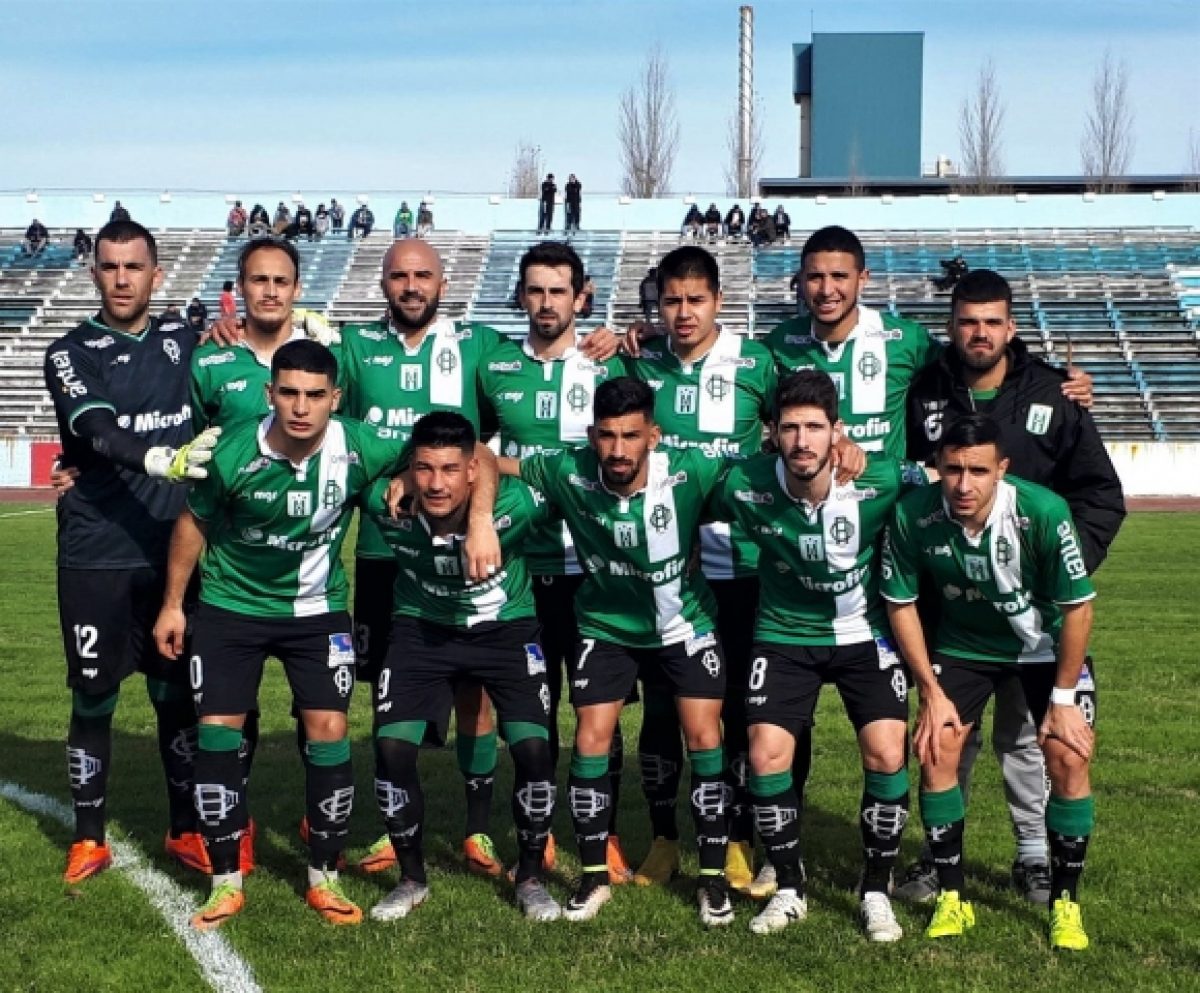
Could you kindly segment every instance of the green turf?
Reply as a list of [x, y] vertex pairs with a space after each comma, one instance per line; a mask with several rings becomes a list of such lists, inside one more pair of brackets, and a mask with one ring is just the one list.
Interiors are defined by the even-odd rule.
[[[451, 751], [423, 752], [433, 896], [409, 921], [347, 929], [325, 927], [301, 902], [305, 859], [295, 833], [304, 794], [281, 672], [272, 664], [263, 692], [263, 733], [250, 800], [260, 826], [259, 870], [247, 881], [248, 910], [223, 930], [266, 990], [376, 991], [724, 990], [1129, 991], [1200, 990], [1200, 841], [1192, 818], [1200, 811], [1200, 682], [1197, 675], [1193, 549], [1200, 548], [1200, 515], [1140, 513], [1131, 517], [1100, 577], [1094, 646], [1100, 681], [1099, 747], [1095, 773], [1098, 824], [1081, 892], [1093, 948], [1076, 956], [1053, 955], [1047, 949], [1043, 916], [1004, 888], [1013, 849], [995, 764], [986, 754], [978, 769], [967, 835], [968, 876], [979, 924], [964, 940], [933, 945], [920, 936], [927, 910], [898, 908], [907, 937], [895, 947], [871, 947], [856, 932], [852, 888], [858, 869], [857, 797], [862, 783], [851, 732], [832, 693], [822, 701], [805, 828], [806, 855], [812, 879], [808, 922], [765, 939], [748, 934], [749, 905], [740, 905], [734, 928], [706, 934], [696, 921], [689, 877], [664, 890], [620, 890], [598, 920], [584, 926], [526, 924], [511, 906], [506, 888], [465, 875], [455, 856], [461, 821], [461, 786]], [[203, 990], [187, 952], [123, 875], [111, 871], [66, 897], [58, 878], [68, 831], [0, 800], [0, 990]], [[0, 686], [0, 778], [66, 800], [63, 740], [67, 709], [53, 582], [53, 520], [51, 512], [9, 516], [36, 507], [0, 506]], [[140, 847], [154, 864], [199, 897], [207, 889], [201, 880], [168, 864], [161, 854], [164, 804], [149, 706], [139, 679], [125, 686], [117, 715], [110, 811], [116, 829]], [[359, 799], [352, 836], [363, 847], [381, 830], [373, 797], [367, 707], [360, 694], [351, 712]], [[632, 745], [622, 805], [623, 835], [631, 859], [642, 855], [648, 843]], [[511, 782], [504, 756], [493, 818], [502, 855], [515, 855], [506, 795]], [[562, 896], [575, 865], [567, 818], [557, 820], [563, 875], [551, 885]], [[347, 891], [368, 906], [395, 881], [350, 876]], [[915, 815], [906, 836], [905, 859], [920, 842]], [[625, 729], [633, 742], [639, 713], [631, 708]]]

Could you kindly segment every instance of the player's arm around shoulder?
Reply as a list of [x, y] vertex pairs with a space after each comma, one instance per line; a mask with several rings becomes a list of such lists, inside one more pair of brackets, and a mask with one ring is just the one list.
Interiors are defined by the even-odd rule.
[[505, 556], [520, 551], [520, 544], [530, 535], [551, 521], [558, 519], [558, 513], [542, 492], [515, 476], [501, 476], [494, 514], [494, 522]]

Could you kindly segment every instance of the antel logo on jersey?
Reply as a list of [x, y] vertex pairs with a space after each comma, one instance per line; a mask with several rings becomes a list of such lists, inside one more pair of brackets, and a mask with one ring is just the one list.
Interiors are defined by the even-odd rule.
[[88, 395], [88, 391], [75, 372], [68, 352], [61, 350], [50, 354], [49, 358], [55, 370], [55, 376], [60, 381], [62, 391], [71, 397], [76, 398]]
[[790, 334], [784, 336], [784, 343], [790, 345], [811, 345], [815, 340], [812, 335], [794, 335]]
[[265, 456], [259, 456], [247, 464], [239, 468], [237, 474], [252, 474], [270, 466], [271, 460]]
[[95, 349], [105, 349], [115, 344], [114, 338], [110, 335], [106, 335], [97, 339], [89, 339], [82, 342], [85, 347]]
[[236, 355], [231, 351], [225, 351], [213, 355], [205, 356], [199, 359], [197, 365], [202, 368], [226, 364], [236, 361]]
[[523, 364], [519, 361], [514, 361], [510, 362], [489, 362], [487, 371], [505, 373], [509, 373], [520, 372]]
[[774, 502], [772, 494], [749, 490], [735, 490], [733, 495], [736, 500], [758, 505], [770, 505]]
[[154, 411], [139, 413], [131, 417], [127, 415], [120, 415], [117, 419], [118, 426], [122, 428], [131, 428], [136, 433], [142, 433], [180, 426], [190, 421], [192, 417], [191, 405], [185, 405], [178, 411], [170, 412]]
[[585, 479], [577, 474], [572, 473], [568, 475], [568, 484], [592, 493], [600, 488], [597, 483], [593, 481]]

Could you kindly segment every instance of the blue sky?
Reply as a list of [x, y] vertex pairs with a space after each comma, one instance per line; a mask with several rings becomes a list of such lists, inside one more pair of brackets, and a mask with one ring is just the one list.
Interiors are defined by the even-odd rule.
[[[615, 133], [617, 102], [652, 44], [660, 44], [670, 60], [683, 134], [673, 185], [677, 192], [722, 190], [726, 123], [736, 99], [738, 4], [732, 0], [519, 3], [226, 0], [0, 0], [0, 59], [5, 122], [0, 134], [0, 188], [294, 189], [323, 187], [503, 192], [518, 138], [541, 146], [547, 167], [562, 176], [574, 170], [590, 191], [616, 190], [621, 179]], [[1200, 138], [1200, 3], [1190, 0], [1145, 2], [957, 0], [904, 2], [759, 0], [755, 5], [756, 86], [767, 132], [763, 175], [795, 175], [797, 122], [791, 91], [791, 45], [816, 31], [925, 31], [923, 160], [958, 155], [957, 111], [984, 58], [993, 57], [1007, 108], [1005, 158], [1010, 174], [1074, 173], [1092, 73], [1107, 47], [1128, 63], [1136, 127], [1134, 173], [1178, 173], [1187, 166], [1189, 128]]]

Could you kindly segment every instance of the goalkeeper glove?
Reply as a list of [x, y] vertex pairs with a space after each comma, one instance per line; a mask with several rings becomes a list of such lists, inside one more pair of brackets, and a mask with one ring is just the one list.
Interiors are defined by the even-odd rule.
[[297, 310], [294, 315], [294, 325], [302, 328], [307, 338], [328, 347], [341, 343], [341, 335], [336, 328], [332, 326], [324, 316], [318, 312], [309, 310]]
[[193, 479], [205, 479], [208, 474], [204, 466], [212, 457], [212, 450], [221, 432], [220, 427], [209, 427], [190, 442], [176, 449], [165, 446], [152, 447], [146, 453], [144, 464], [147, 475], [156, 478], [162, 478], [173, 484]]

